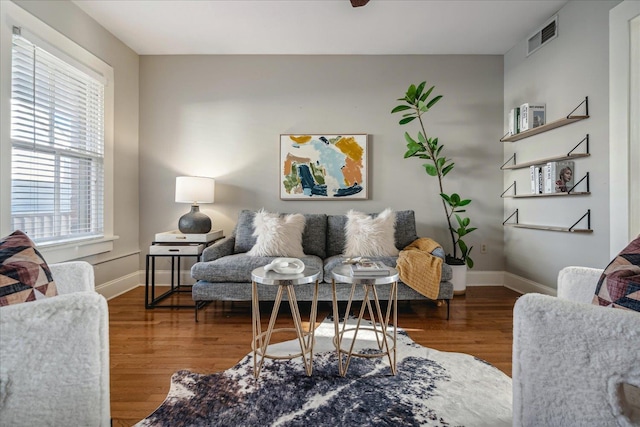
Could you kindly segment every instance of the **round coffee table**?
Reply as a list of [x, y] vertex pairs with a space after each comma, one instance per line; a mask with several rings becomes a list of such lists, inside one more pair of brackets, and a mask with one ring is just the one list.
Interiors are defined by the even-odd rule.
[[[352, 356], [370, 358], [388, 356], [392, 375], [396, 375], [397, 369], [397, 284], [399, 277], [398, 271], [394, 268], [388, 266], [389, 274], [382, 276], [352, 276], [350, 265], [342, 264], [332, 270], [333, 313], [335, 332], [334, 343], [337, 352], [340, 376], [345, 376]], [[373, 331], [380, 351], [375, 353], [361, 353], [353, 351], [359, 330], [366, 330]], [[351, 290], [344, 316], [345, 320], [340, 330], [339, 323], [339, 315], [337, 303], [336, 282], [352, 284]], [[347, 327], [347, 321], [356, 287], [360, 285], [364, 287], [364, 295], [358, 318], [355, 327]], [[391, 284], [386, 313], [384, 317], [381, 309], [376, 285]], [[342, 348], [346, 332], [354, 332], [348, 349]], [[366, 310], [368, 310], [372, 326], [360, 326]], [[393, 331], [389, 333], [388, 329], [391, 313], [393, 313]], [[375, 311], [371, 307], [371, 296], [373, 296]], [[343, 364], [342, 352], [347, 356]], [[392, 340], [392, 346], [388, 343]]]
[[[252, 270], [252, 325], [253, 335], [252, 346], [254, 358], [254, 376], [258, 379], [265, 358], [276, 359], [290, 359], [302, 356], [307, 375], [311, 375], [313, 359], [314, 332], [317, 310], [319, 268], [307, 267], [302, 273], [294, 274], [281, 274], [274, 271], [265, 271], [263, 266]], [[295, 330], [300, 346], [300, 353], [285, 355], [268, 354], [267, 350], [273, 333]], [[294, 287], [298, 285], [309, 284], [315, 283], [314, 293], [309, 322], [309, 330], [305, 332], [302, 326], [301, 318]], [[259, 302], [258, 285], [278, 286], [278, 289], [267, 330], [262, 332]], [[295, 328], [282, 328], [274, 329], [280, 304], [286, 290]]]

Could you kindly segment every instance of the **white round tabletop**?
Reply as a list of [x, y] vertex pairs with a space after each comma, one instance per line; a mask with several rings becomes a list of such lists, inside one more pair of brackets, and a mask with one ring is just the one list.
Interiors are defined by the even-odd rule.
[[386, 266], [389, 271], [388, 275], [378, 276], [370, 275], [372, 276], [351, 276], [351, 269], [349, 264], [341, 264], [333, 269], [331, 273], [333, 278], [338, 282], [356, 284], [369, 284], [373, 285], [384, 284], [390, 284], [399, 280], [399, 273], [395, 268]]
[[315, 283], [319, 276], [320, 272], [319, 268], [305, 266], [305, 270], [301, 273], [293, 274], [281, 274], [271, 270], [265, 272], [264, 267], [260, 267], [253, 270], [251, 274], [252, 280], [257, 283], [265, 285], [297, 285]]

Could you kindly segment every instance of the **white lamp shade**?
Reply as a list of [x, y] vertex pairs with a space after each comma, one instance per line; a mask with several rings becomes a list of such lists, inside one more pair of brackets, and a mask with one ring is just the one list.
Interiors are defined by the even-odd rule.
[[176, 179], [175, 201], [179, 203], [192, 203], [196, 204], [201, 203], [214, 203], [215, 182], [214, 178], [204, 177], [178, 176]]

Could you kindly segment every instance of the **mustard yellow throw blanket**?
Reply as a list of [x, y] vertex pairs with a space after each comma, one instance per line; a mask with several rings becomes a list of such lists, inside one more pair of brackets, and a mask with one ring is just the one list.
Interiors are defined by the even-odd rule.
[[429, 238], [419, 238], [404, 248], [399, 254], [397, 262], [397, 267], [401, 281], [429, 299], [436, 300], [439, 294], [442, 266], [443, 259], [430, 254], [430, 253], [441, 245]]

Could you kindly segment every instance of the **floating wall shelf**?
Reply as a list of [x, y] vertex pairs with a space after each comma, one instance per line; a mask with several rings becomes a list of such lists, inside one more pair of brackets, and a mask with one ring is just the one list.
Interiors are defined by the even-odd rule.
[[[535, 128], [521, 132], [517, 134], [503, 137], [500, 141], [503, 142], [513, 142], [539, 134], [545, 132], [579, 121], [589, 118], [588, 107], [588, 97], [585, 97], [585, 100], [580, 103], [574, 110], [565, 117]], [[572, 115], [584, 103], [586, 112], [585, 115]]]
[[[516, 163], [516, 152], [501, 166], [500, 170], [510, 170], [526, 168], [532, 166], [543, 164], [554, 161], [572, 160], [573, 159], [588, 157], [590, 156], [589, 149], [589, 133], [584, 138], [565, 155], [546, 158], [523, 163]], [[572, 153], [584, 142], [586, 151], [583, 153]], [[506, 164], [513, 160], [513, 164], [509, 165]]]
[[[594, 231], [591, 229], [590, 218], [590, 209], [577, 221], [573, 225], [569, 227], [549, 226], [540, 225], [522, 224], [518, 222], [518, 208], [503, 222], [503, 226], [509, 226], [517, 228], [522, 228], [542, 230], [563, 232], [584, 233], [591, 233]], [[587, 228], [575, 228], [577, 224], [581, 222], [585, 217], [587, 220]], [[515, 223], [506, 223], [515, 216]]]

